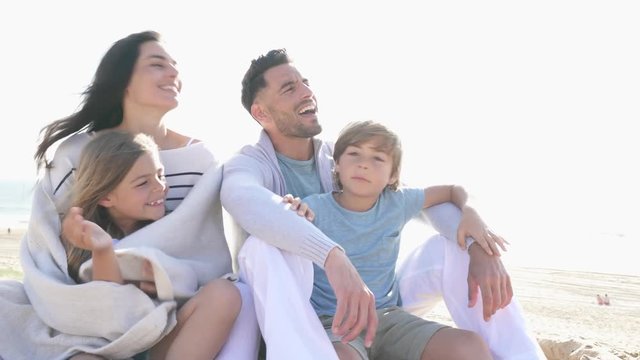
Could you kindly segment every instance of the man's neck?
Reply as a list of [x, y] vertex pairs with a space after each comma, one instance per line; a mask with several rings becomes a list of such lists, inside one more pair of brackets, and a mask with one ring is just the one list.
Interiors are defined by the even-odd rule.
[[314, 150], [312, 138], [277, 138], [271, 137], [272, 142], [276, 151], [281, 154], [289, 158], [296, 160], [310, 160], [313, 156]]

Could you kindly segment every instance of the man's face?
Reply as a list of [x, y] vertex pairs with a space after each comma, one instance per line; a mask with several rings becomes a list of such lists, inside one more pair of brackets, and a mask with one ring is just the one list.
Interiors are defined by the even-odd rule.
[[260, 107], [264, 118], [259, 120], [269, 133], [276, 131], [286, 137], [309, 138], [319, 134], [322, 128], [317, 119], [317, 104], [315, 96], [309, 85], [308, 80], [304, 78], [292, 64], [282, 64], [267, 70], [264, 74], [266, 86], [258, 92], [254, 105]]

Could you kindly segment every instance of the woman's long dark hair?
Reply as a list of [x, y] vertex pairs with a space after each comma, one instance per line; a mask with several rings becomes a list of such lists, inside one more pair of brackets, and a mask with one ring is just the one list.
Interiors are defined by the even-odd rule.
[[58, 141], [70, 135], [84, 130], [89, 131], [96, 131], [115, 127], [121, 123], [123, 118], [123, 102], [125, 91], [129, 83], [136, 62], [139, 56], [141, 44], [151, 41], [161, 41], [160, 34], [153, 31], [147, 31], [132, 34], [115, 42], [103, 57], [96, 71], [93, 81], [82, 94], [83, 100], [78, 111], [67, 117], [55, 121], [41, 129], [42, 139], [34, 156], [38, 169], [44, 165], [49, 166], [45, 158], [47, 149]]

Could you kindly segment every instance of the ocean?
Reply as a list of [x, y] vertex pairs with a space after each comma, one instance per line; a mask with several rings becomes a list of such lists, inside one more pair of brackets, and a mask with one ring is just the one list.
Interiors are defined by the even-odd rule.
[[8, 228], [26, 228], [30, 214], [33, 190], [35, 180], [0, 180], [0, 230], [4, 231]]

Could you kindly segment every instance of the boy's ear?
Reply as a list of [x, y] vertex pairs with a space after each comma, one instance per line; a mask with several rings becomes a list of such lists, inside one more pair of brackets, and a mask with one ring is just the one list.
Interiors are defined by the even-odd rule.
[[397, 174], [391, 176], [388, 182], [388, 185], [391, 185], [398, 181], [399, 177]]

